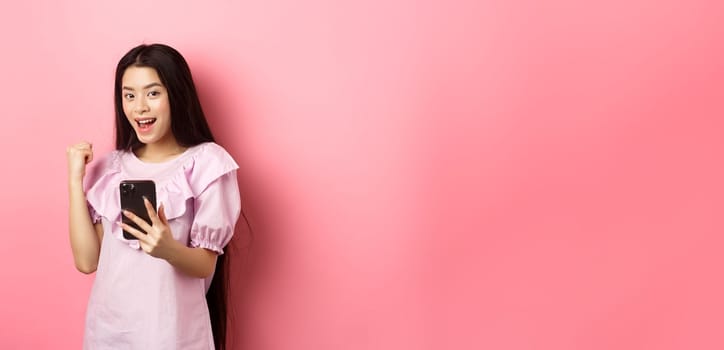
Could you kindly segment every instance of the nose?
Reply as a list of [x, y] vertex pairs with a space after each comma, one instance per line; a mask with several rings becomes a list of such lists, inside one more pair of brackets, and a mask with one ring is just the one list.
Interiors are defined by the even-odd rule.
[[149, 108], [144, 97], [138, 97], [136, 101], [135, 110], [136, 114], [141, 115], [149, 111]]

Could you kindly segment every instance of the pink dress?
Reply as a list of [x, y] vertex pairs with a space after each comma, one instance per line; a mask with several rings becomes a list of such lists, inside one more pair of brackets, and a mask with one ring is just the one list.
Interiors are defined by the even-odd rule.
[[86, 175], [86, 194], [93, 222], [102, 222], [104, 232], [98, 266], [87, 309], [84, 338], [84, 349], [92, 350], [103, 349], [214, 349], [209, 314], [205, 297], [211, 278], [201, 279], [188, 276], [177, 270], [165, 260], [152, 257], [140, 249], [138, 241], [124, 239], [121, 227], [117, 224], [121, 219], [119, 184], [123, 179], [152, 179], [156, 184], [157, 205], [164, 204], [166, 215], [174, 238], [191, 247], [201, 247], [223, 254], [223, 249], [232, 237], [240, 211], [240, 199], [236, 176], [237, 164], [222, 147], [214, 143], [205, 143], [190, 148], [173, 160], [161, 163], [144, 163], [131, 152], [114, 151], [103, 158]]

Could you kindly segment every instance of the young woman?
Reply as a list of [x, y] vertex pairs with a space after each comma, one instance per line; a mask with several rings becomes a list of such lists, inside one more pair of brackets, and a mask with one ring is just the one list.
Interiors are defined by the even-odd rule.
[[[103, 157], [86, 173], [86, 166], [93, 158], [92, 144], [83, 142], [68, 147], [70, 241], [76, 267], [83, 273], [97, 272], [87, 308], [83, 349], [223, 349], [225, 345], [226, 311], [225, 293], [227, 282], [223, 272], [225, 247], [231, 238], [241, 210], [236, 174], [237, 164], [223, 148], [215, 143], [201, 107], [187, 62], [176, 50], [166, 45], [154, 44], [135, 47], [122, 57], [117, 66], [115, 80], [116, 150]], [[148, 221], [121, 209], [119, 187], [121, 180], [152, 179], [156, 186], [157, 210], [147, 201]], [[122, 215], [137, 224], [140, 230], [122, 223]], [[124, 239], [123, 230], [132, 234], [136, 239]]]

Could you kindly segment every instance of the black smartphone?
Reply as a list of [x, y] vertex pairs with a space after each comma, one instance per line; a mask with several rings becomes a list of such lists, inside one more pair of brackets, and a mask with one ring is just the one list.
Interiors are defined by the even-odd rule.
[[[143, 199], [144, 197], [148, 199], [156, 211], [156, 196], [155, 183], [151, 180], [122, 180], [119, 186], [121, 206], [121, 210], [127, 210], [151, 224], [151, 221]], [[122, 222], [142, 232], [145, 232], [139, 226], [122, 214]], [[130, 240], [136, 240], [137, 238], [123, 229], [123, 238]]]

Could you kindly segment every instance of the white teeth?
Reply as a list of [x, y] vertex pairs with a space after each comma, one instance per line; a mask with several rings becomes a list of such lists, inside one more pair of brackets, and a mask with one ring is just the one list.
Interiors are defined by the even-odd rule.
[[144, 124], [149, 124], [155, 121], [157, 119], [148, 119], [146, 120], [141, 120], [137, 121], [138, 123], [143, 125]]

